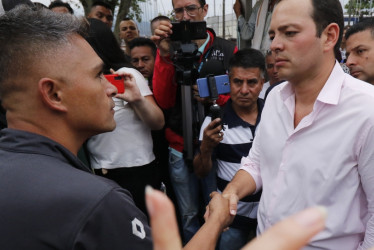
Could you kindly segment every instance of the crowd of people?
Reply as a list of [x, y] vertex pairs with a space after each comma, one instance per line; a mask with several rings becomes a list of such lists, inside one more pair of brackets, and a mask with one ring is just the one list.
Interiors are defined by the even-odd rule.
[[[338, 0], [257, 0], [250, 15], [246, 15], [241, 1], [237, 0], [233, 7], [237, 17], [240, 37], [248, 41], [249, 47], [240, 49], [231, 41], [218, 37], [213, 29], [207, 27], [205, 37], [190, 41], [194, 56], [180, 52], [181, 42], [170, 40], [174, 23], [184, 21], [204, 21], [209, 7], [205, 0], [172, 0], [173, 10], [171, 17], [159, 16], [150, 21], [152, 34], [150, 38], [142, 37], [135, 21], [127, 17], [120, 22], [118, 40], [112, 32], [113, 11], [106, 1], [94, 1], [85, 18], [76, 17], [69, 3], [57, 0], [46, 6], [26, 0], [0, 0], [0, 166], [0, 245], [2, 249], [221, 249], [368, 249], [374, 246], [374, 184], [374, 86], [374, 20], [370, 18], [345, 28], [342, 7]], [[228, 76], [229, 93], [218, 93], [215, 85], [219, 75]], [[125, 90], [122, 94], [106, 77], [113, 74], [121, 80]], [[209, 96], [202, 96], [195, 82], [199, 78], [206, 80]], [[192, 109], [192, 117], [186, 116], [186, 104]], [[189, 142], [193, 150], [193, 157], [189, 158]]]

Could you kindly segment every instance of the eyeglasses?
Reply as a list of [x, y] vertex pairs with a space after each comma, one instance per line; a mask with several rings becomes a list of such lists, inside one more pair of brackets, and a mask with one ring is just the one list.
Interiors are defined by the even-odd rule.
[[193, 17], [197, 15], [200, 8], [203, 8], [195, 5], [190, 5], [188, 6], [174, 9], [172, 13], [174, 17], [178, 20], [182, 20], [183, 19], [184, 11], [191, 17]]

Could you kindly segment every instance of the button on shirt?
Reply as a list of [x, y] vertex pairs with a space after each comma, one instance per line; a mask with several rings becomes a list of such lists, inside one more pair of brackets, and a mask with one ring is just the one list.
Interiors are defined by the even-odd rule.
[[365, 249], [374, 246], [374, 221], [373, 217], [374, 203], [374, 87], [344, 73], [337, 62], [334, 68], [315, 102], [312, 112], [303, 118], [296, 128], [294, 128], [295, 96], [292, 86], [287, 82], [280, 84], [269, 95], [262, 113], [262, 120], [260, 124], [251, 150], [248, 156], [242, 159], [241, 168], [251, 174], [255, 181], [257, 190], [262, 187], [263, 191], [258, 213], [259, 233], [261, 233], [272, 225], [288, 216], [308, 207], [318, 205], [326, 206], [328, 213], [325, 230], [315, 236], [305, 249]]

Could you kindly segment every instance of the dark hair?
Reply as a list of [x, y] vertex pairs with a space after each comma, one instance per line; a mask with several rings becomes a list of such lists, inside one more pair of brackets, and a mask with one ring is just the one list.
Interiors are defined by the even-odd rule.
[[124, 21], [130, 21], [134, 22], [135, 25], [137, 30], [139, 30], [137, 23], [136, 24], [135, 20], [132, 19], [127, 17], [124, 17], [121, 21], [121, 22]]
[[104, 63], [104, 74], [109, 74], [111, 68], [115, 70], [124, 67], [132, 67], [131, 63], [127, 60], [116, 39], [113, 33], [109, 27], [104, 23], [94, 18], [87, 18], [90, 24], [89, 29], [89, 34], [86, 38], [87, 41], [103, 61]]
[[0, 4], [2, 4], [4, 11], [8, 11], [14, 8], [18, 5], [22, 5], [23, 4], [27, 5], [31, 7], [34, 7], [34, 4], [29, 0], [0, 0], [1, 1]]
[[341, 3], [337, 0], [312, 0], [312, 4], [313, 10], [311, 16], [316, 26], [317, 32], [317, 37], [320, 37], [325, 28], [330, 24], [334, 23], [338, 24], [339, 28], [339, 35], [338, 40], [334, 48], [335, 56], [339, 51], [340, 45], [342, 38], [343, 31], [344, 25], [344, 19], [342, 7]]
[[2, 97], [6, 96], [12, 91], [16, 91], [22, 89], [23, 84], [15, 81], [13, 79], [21, 74], [26, 74], [32, 71], [35, 62], [44, 60], [44, 58], [51, 58], [60, 47], [70, 43], [70, 40], [73, 35], [79, 35], [83, 37], [87, 34], [88, 24], [86, 20], [82, 18], [78, 18], [72, 15], [62, 15], [43, 8], [34, 10], [25, 5], [21, 5], [10, 11], [0, 16], [0, 93]]
[[67, 8], [70, 13], [70, 14], [74, 14], [74, 12], [70, 5], [67, 3], [63, 2], [59, 0], [58, 0], [51, 2], [51, 3], [48, 8], [51, 9], [55, 8], [56, 7], [63, 7]]
[[96, 6], [102, 6], [108, 9], [112, 10], [112, 8], [108, 3], [101, 1], [96, 1], [91, 5], [91, 9]]
[[206, 2], [205, 0], [199, 0], [200, 5], [203, 6], [207, 3]]
[[[204, 0], [199, 0], [199, 4], [201, 5], [202, 8], [206, 3], [206, 1]], [[174, 6], [173, 0], [172, 1], [172, 5]]]
[[133, 19], [126, 17], [125, 17], [120, 21], [135, 21]]
[[361, 22], [357, 23], [352, 26], [347, 30], [345, 35], [345, 39], [347, 39], [352, 35], [356, 33], [361, 32], [366, 30], [370, 30], [371, 34], [371, 35], [374, 39], [374, 19], [368, 19]]
[[42, 8], [44, 8], [48, 9], [49, 8], [45, 5], [39, 2], [34, 2], [34, 4], [37, 9]]
[[156, 21], [166, 20], [171, 21], [169, 17], [161, 15], [157, 16], [150, 21], [151, 23], [151, 24]]
[[263, 54], [258, 50], [251, 48], [246, 48], [238, 51], [232, 56], [229, 62], [229, 75], [231, 72], [232, 68], [236, 67], [249, 68], [259, 68], [261, 72], [262, 77], [263, 76], [265, 71], [265, 59]]
[[136, 47], [146, 46], [151, 48], [153, 56], [156, 57], [156, 54], [157, 48], [154, 42], [148, 38], [142, 37], [136, 37], [138, 38], [134, 38], [131, 42], [130, 40], [129, 46], [130, 50], [131, 50]]

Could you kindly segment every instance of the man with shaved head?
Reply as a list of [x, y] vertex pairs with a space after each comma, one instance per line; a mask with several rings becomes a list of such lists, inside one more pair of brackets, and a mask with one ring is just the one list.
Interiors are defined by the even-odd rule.
[[145, 215], [135, 206], [130, 193], [109, 180], [94, 175], [76, 156], [79, 148], [90, 136], [113, 130], [115, 126], [112, 96], [117, 94], [116, 88], [107, 81], [103, 75], [103, 62], [83, 37], [87, 33], [88, 23], [71, 15], [62, 15], [46, 9], [34, 10], [22, 5], [0, 16], [0, 95], [9, 127], [0, 131], [0, 189], [4, 191], [0, 195], [0, 235], [1, 249], [122, 249], [127, 246], [132, 249], [152, 249], [150, 229]]

